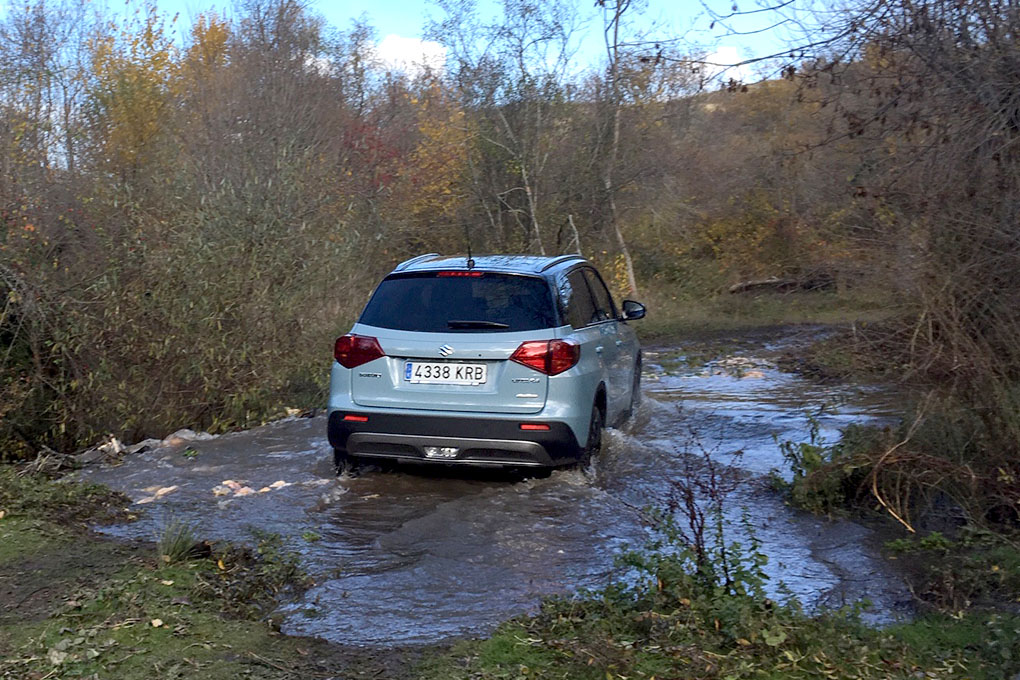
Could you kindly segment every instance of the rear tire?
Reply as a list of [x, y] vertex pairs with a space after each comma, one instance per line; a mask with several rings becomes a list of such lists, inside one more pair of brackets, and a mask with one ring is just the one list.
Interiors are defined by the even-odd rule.
[[578, 463], [580, 467], [588, 467], [591, 463], [592, 459], [601, 451], [602, 445], [602, 437], [605, 421], [603, 411], [594, 403], [592, 411], [587, 440]]

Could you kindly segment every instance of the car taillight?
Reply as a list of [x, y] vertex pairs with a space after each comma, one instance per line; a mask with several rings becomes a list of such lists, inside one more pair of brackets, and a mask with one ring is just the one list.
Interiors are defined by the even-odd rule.
[[580, 356], [580, 345], [573, 340], [529, 341], [522, 343], [511, 356], [510, 360], [551, 376], [564, 372], [577, 364]]
[[336, 339], [334, 350], [334, 356], [337, 362], [348, 369], [356, 367], [378, 358], [386, 356], [376, 338], [368, 336], [363, 336], [352, 334], [348, 334]]

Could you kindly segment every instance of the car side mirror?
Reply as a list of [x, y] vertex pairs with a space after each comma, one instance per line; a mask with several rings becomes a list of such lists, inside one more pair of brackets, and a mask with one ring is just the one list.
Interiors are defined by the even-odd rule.
[[622, 304], [623, 318], [625, 320], [634, 320], [644, 318], [646, 314], [646, 309], [643, 304], [632, 300], [624, 300]]

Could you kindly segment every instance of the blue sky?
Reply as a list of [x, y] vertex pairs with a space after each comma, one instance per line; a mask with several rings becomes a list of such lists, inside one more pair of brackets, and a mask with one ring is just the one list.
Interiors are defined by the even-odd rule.
[[[716, 22], [714, 27], [705, 5], [721, 14], [730, 13], [735, 0], [670, 0], [644, 0], [645, 8], [636, 24], [649, 31], [654, 24], [656, 37], [681, 37], [685, 43], [684, 52], [698, 46], [716, 62], [731, 63], [780, 51], [784, 43], [778, 31], [743, 36], [727, 35], [726, 22]], [[364, 17], [376, 30], [380, 43], [379, 56], [390, 63], [399, 63], [401, 59], [420, 61], [421, 51], [430, 52], [430, 47], [420, 45], [424, 25], [429, 16], [440, 16], [440, 11], [427, 0], [308, 0], [309, 8], [320, 14], [334, 27], [348, 29], [355, 18]], [[594, 0], [573, 0], [580, 11], [591, 19], [582, 33], [577, 58], [581, 65], [599, 60], [604, 52], [600, 19], [594, 8]], [[155, 0], [160, 11], [169, 15], [180, 13], [179, 29], [186, 30], [198, 14], [215, 9], [230, 16], [231, 0]], [[731, 28], [744, 32], [767, 25], [774, 17], [756, 15]], [[477, 0], [481, 16], [496, 16], [501, 3], [497, 0]], [[142, 0], [106, 0], [109, 9], [122, 11], [129, 6], [139, 7]], [[757, 0], [738, 0], [743, 10], [755, 9]], [[0, 0], [0, 9], [11, 6], [20, 0]], [[754, 80], [751, 68], [739, 73], [747, 80]]]

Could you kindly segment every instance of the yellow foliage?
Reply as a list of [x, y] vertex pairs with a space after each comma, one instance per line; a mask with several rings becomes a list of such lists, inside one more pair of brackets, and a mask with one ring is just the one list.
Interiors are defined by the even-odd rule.
[[625, 256], [622, 254], [617, 254], [613, 259], [608, 269], [602, 269], [607, 278], [605, 282], [611, 290], [616, 300], [620, 300], [630, 295], [630, 287]]
[[191, 44], [187, 50], [184, 61], [191, 78], [198, 80], [214, 69], [221, 66], [226, 62], [228, 41], [231, 33], [230, 24], [213, 12], [209, 14], [200, 14], [196, 19], [191, 29]]
[[106, 132], [103, 138], [105, 156], [108, 161], [121, 168], [134, 167], [162, 128], [162, 118], [173, 91], [177, 73], [176, 51], [164, 28], [164, 20], [153, 5], [148, 5], [142, 18], [133, 20], [119, 30], [95, 39], [91, 43], [92, 68], [96, 84], [94, 94], [98, 107], [98, 117]]
[[419, 141], [411, 156], [411, 165], [416, 175], [411, 211], [415, 218], [422, 222], [450, 221], [454, 219], [457, 207], [463, 197], [462, 185], [469, 147], [470, 133], [464, 111], [446, 97], [437, 86], [433, 86], [418, 102], [418, 125]]

